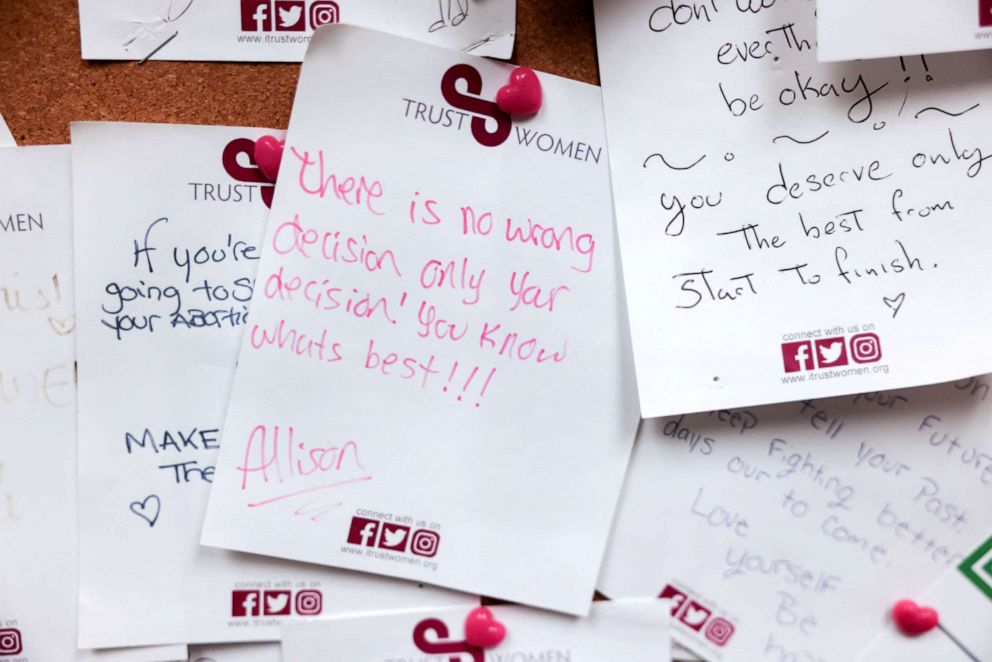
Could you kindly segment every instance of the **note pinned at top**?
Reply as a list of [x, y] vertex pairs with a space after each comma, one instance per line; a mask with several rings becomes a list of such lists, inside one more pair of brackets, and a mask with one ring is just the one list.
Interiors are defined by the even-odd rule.
[[992, 48], [992, 0], [947, 0], [939, 3], [926, 0], [873, 0], [867, 3], [856, 0], [819, 0], [817, 8], [817, 30], [818, 54], [821, 61], [831, 61], [938, 53]]
[[945, 381], [992, 369], [992, 292], [969, 285], [988, 278], [992, 269], [981, 247], [992, 243], [987, 182], [992, 175], [992, 148], [987, 131], [992, 92], [987, 76], [992, 56], [983, 53], [826, 65], [816, 62], [814, 3], [807, 0], [603, 0], [596, 3], [597, 31], [617, 214], [642, 414], [647, 417], [761, 404]]
[[482, 56], [509, 58], [513, 50], [516, 20], [516, 0], [247, 0], [224, 2], [209, 0], [137, 0], [124, 5], [114, 0], [79, 0], [82, 52], [84, 59], [135, 60], [282, 61], [300, 62], [315, 31], [323, 25], [344, 24], [359, 25]]
[[305, 61], [269, 221], [202, 539], [204, 544], [389, 575], [576, 613], [586, 612], [638, 420], [619, 278], [599, 90], [590, 86], [539, 73], [546, 100], [540, 114], [526, 121], [513, 121], [492, 101], [511, 67], [355, 27], [339, 26], [318, 33]]
[[921, 594], [912, 596], [914, 603], [921, 609], [934, 609], [939, 617], [939, 626], [918, 636], [905, 636], [889, 621], [878, 635], [857, 659], [862, 662], [900, 662], [904, 660], [940, 660], [944, 662], [969, 662], [992, 659], [992, 642], [989, 638], [987, 626], [992, 615], [992, 536], [970, 551], [956, 568], [949, 569]]
[[[988, 538], [988, 524], [992, 519], [992, 378], [985, 376], [932, 386], [643, 421], [598, 588], [609, 597], [658, 595], [674, 600], [673, 637], [708, 660], [851, 660], [884, 627], [894, 602], [916, 596], [943, 573], [965, 566], [974, 567], [984, 583], [992, 586], [987, 555], [974, 553]], [[988, 599], [975, 587], [976, 600]], [[987, 618], [974, 622], [987, 630]]]
[[585, 662], [620, 660], [627, 662], [671, 662], [667, 602], [635, 599], [593, 603], [588, 618], [578, 619], [517, 606], [495, 606], [490, 608], [488, 621], [494, 628], [503, 627], [506, 636], [496, 647], [486, 648], [474, 644], [466, 626], [466, 609], [421, 610], [298, 623], [284, 629], [282, 647], [284, 659], [296, 662], [374, 662], [408, 660], [522, 661], [527, 660]]
[[[199, 547], [198, 540], [221, 441], [238, 346], [246, 323], [273, 185], [260, 177], [253, 146], [264, 136], [282, 137], [282, 131], [233, 127], [78, 122], [72, 125], [78, 322], [80, 493], [80, 640], [87, 646], [256, 641], [277, 639], [279, 623], [286, 619], [431, 604], [462, 604], [468, 597], [397, 581]], [[134, 604], [154, 604], [154, 618], [133, 618]]]

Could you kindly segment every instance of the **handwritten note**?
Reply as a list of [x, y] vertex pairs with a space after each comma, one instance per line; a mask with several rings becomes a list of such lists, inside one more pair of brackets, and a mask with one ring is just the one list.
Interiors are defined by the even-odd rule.
[[[173, 642], [194, 643], [274, 639], [284, 618], [431, 603], [459, 603], [465, 598], [391, 581], [363, 581], [355, 575], [198, 547], [197, 541], [214, 472], [238, 345], [247, 319], [261, 237], [268, 213], [262, 184], [242, 184], [232, 176], [254, 168], [253, 142], [270, 131], [243, 128], [84, 123], [72, 125], [75, 195], [79, 374], [81, 599], [80, 640], [87, 646], [113, 646]], [[154, 603], [154, 617], [135, 618], [135, 604]]]
[[992, 55], [977, 54], [821, 65], [816, 62], [814, 2], [807, 0], [604, 0], [596, 4], [597, 30], [619, 227], [642, 414], [647, 417], [778, 402], [948, 381], [992, 369], [992, 295], [970, 285], [988, 277], [992, 267], [977, 247], [992, 242], [992, 224], [987, 223], [987, 180], [992, 174], [986, 128], [992, 91], [986, 76]]
[[322, 25], [343, 23], [363, 26], [449, 48], [492, 57], [509, 58], [513, 51], [516, 17], [516, 0], [244, 0], [240, 3], [220, 3], [207, 0], [138, 0], [125, 6], [113, 0], [79, 0], [83, 58], [89, 59], [131, 60], [136, 59], [248, 61], [301, 61], [315, 30]]
[[817, 26], [818, 57], [824, 61], [845, 60], [971, 50], [992, 48], [992, 3], [987, 0], [959, 0], [935, 3], [924, 0], [878, 0], [868, 3], [851, 0], [823, 0], [818, 3]]
[[787, 660], [851, 660], [883, 626], [894, 601], [916, 594], [947, 570], [957, 567], [987, 534], [992, 508], [988, 493], [992, 490], [992, 378], [978, 377], [936, 386], [805, 401], [752, 409], [726, 410], [644, 421], [599, 586], [608, 597], [659, 594], [677, 601], [674, 633], [686, 646], [710, 659]]
[[510, 67], [358, 28], [341, 26], [318, 33], [305, 62], [256, 286], [204, 529], [204, 544], [392, 575], [571, 612], [586, 611], [637, 422], [624, 329], [599, 94], [595, 88], [549, 76], [541, 78], [549, 102], [537, 118], [515, 123], [487, 99], [507, 78]]
[[88, 660], [139, 662], [185, 659], [185, 645], [108, 651], [76, 650], [77, 599], [74, 589], [77, 583], [76, 464], [76, 409], [74, 359], [73, 277], [70, 155], [68, 146], [0, 149], [0, 221], [0, 254], [0, 550], [0, 658], [64, 662]]
[[667, 604], [658, 600], [624, 600], [613, 602], [598, 602], [593, 604], [588, 618], [574, 618], [517, 606], [490, 607], [493, 619], [505, 625], [506, 637], [495, 649], [483, 650], [466, 642], [464, 624], [468, 609], [423, 610], [292, 624], [284, 629], [282, 645], [284, 659], [302, 662], [396, 662], [432, 659], [508, 662], [518, 660], [567, 660], [571, 662], [600, 662], [604, 660], [623, 660], [631, 662], [667, 662], [671, 660]]

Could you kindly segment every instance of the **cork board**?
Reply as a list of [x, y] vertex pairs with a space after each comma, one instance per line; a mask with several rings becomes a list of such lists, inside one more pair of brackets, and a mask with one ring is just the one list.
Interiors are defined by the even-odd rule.
[[[77, 0], [0, 0], [0, 109], [19, 145], [68, 143], [70, 122], [80, 120], [133, 121], [268, 127], [279, 128], [287, 126], [299, 70], [299, 64], [202, 63], [183, 62], [88, 62], [81, 60]], [[598, 84], [591, 0], [518, 0], [517, 38], [513, 62], [561, 76]]]

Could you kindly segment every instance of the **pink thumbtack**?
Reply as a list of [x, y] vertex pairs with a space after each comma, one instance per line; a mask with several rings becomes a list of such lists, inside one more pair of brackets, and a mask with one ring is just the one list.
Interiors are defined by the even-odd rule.
[[939, 617], [937, 611], [930, 607], [921, 606], [911, 600], [905, 599], [896, 602], [892, 609], [892, 619], [900, 631], [907, 636], [916, 636], [924, 633], [939, 625]]
[[285, 141], [281, 140], [271, 135], [261, 136], [255, 143], [254, 152], [255, 161], [264, 176], [270, 181], [274, 183], [276, 182], [283, 154]]
[[506, 627], [496, 619], [490, 610], [485, 607], [477, 607], [469, 612], [466, 618], [464, 627], [466, 635], [465, 641], [470, 645], [485, 649], [492, 648], [500, 644], [506, 636]]
[[515, 117], [532, 115], [538, 112], [542, 104], [542, 89], [540, 81], [536, 73], [528, 67], [517, 67], [511, 74], [508, 84], [500, 88], [497, 94], [496, 100], [498, 107], [511, 116]]

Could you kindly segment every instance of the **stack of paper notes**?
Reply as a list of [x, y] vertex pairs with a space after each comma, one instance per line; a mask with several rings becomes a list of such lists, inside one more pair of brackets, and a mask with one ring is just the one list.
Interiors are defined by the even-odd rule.
[[375, 1], [247, 0], [237, 3], [79, 1], [85, 59], [303, 61], [288, 128], [74, 121], [70, 145], [19, 147], [0, 123], [0, 662], [213, 660], [218, 662], [581, 661], [992, 660], [985, 626], [992, 611], [992, 336], [992, 222], [986, 199], [991, 174], [992, 4], [824, 0], [594, 0], [602, 88], [537, 71], [538, 112], [508, 112], [504, 97], [522, 93], [511, 57], [517, 8], [512, 0]]

